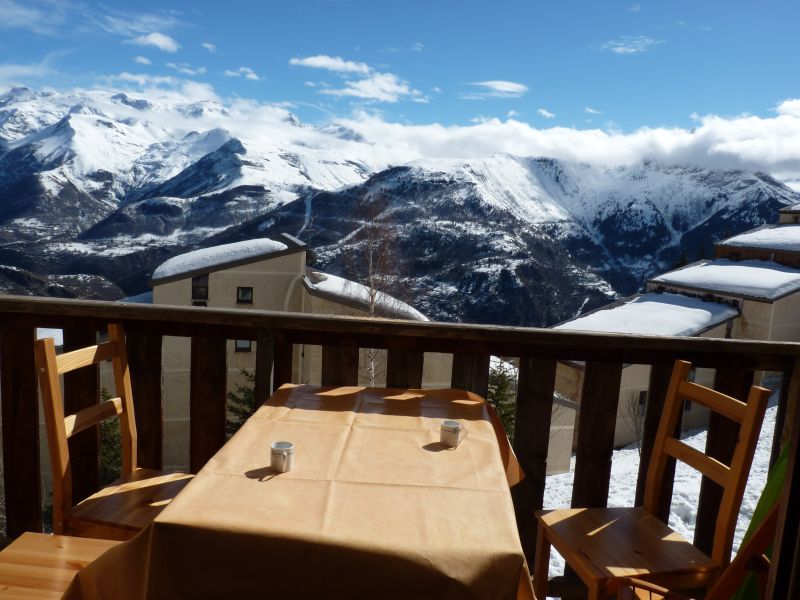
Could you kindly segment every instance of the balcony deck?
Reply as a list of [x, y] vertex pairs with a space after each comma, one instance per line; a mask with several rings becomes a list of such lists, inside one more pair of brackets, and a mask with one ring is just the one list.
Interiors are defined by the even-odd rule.
[[[556, 365], [560, 360], [585, 361], [582, 405], [579, 415], [572, 506], [605, 506], [607, 502], [620, 381], [623, 364], [650, 364], [651, 368], [641, 464], [647, 465], [673, 360], [681, 357], [697, 366], [716, 369], [715, 388], [742, 398], [759, 370], [783, 374], [773, 459], [782, 443], [793, 447], [771, 583], [773, 598], [800, 597], [800, 568], [797, 549], [800, 524], [800, 478], [798, 460], [800, 369], [800, 344], [697, 338], [676, 338], [606, 334], [464, 324], [451, 324], [267, 312], [5, 296], [0, 297], [0, 380], [7, 535], [11, 537], [42, 528], [36, 375], [32, 357], [36, 327], [63, 328], [66, 349], [94, 343], [95, 334], [111, 321], [124, 323], [127, 333], [139, 435], [139, 462], [144, 467], [161, 468], [163, 425], [161, 390], [161, 350], [163, 335], [191, 337], [190, 466], [195, 473], [224, 443], [226, 407], [226, 339], [248, 339], [258, 342], [255, 379], [256, 397], [263, 398], [292, 376], [292, 344], [313, 344], [323, 346], [322, 385], [352, 385], [358, 380], [358, 348], [387, 348], [387, 387], [420, 387], [424, 352], [453, 353], [452, 386], [487, 395], [490, 355], [520, 358], [514, 449], [528, 477], [512, 489], [523, 548], [532, 564], [536, 537], [535, 510], [542, 507]], [[75, 495], [92, 493], [98, 486], [96, 436], [77, 436], [73, 448]], [[703, 481], [694, 544], [708, 552], [719, 493], [713, 482]], [[97, 402], [98, 381], [90, 376], [65, 380], [66, 401], [73, 410]], [[722, 420], [711, 420], [707, 442], [713, 457], [728, 460], [737, 431]], [[666, 471], [662, 518], [668, 514], [675, 465]], [[644, 471], [640, 470], [636, 498], [642, 502]]]

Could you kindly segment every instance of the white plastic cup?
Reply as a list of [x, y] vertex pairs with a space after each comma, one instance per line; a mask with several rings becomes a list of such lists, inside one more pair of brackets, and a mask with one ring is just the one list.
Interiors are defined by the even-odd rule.
[[445, 420], [441, 423], [440, 432], [440, 443], [445, 446], [451, 448], [457, 448], [462, 438], [463, 425], [459, 422], [454, 420]]
[[293, 442], [283, 441], [278, 441], [271, 444], [271, 456], [270, 465], [273, 470], [282, 473], [288, 472], [292, 469], [294, 460], [295, 448]]

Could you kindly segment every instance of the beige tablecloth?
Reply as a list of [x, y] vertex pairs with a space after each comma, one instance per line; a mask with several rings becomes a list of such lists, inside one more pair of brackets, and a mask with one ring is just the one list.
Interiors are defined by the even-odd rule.
[[[458, 390], [400, 390], [282, 386], [242, 427], [149, 527], [131, 541], [115, 547], [84, 570], [67, 593], [66, 598], [471, 598], [533, 598], [517, 530], [509, 487], [522, 476], [494, 413], [478, 396]], [[295, 466], [290, 473], [277, 474], [269, 468], [269, 444], [280, 439], [295, 442]], [[469, 432], [457, 449], [445, 449], [438, 444], [440, 421], [445, 418], [460, 420]]]

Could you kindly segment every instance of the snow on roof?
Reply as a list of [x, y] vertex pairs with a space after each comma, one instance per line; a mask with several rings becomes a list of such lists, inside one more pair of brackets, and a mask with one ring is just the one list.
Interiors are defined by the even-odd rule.
[[773, 300], [800, 290], [800, 270], [792, 268], [768, 261], [751, 260], [743, 261], [732, 261], [725, 259], [718, 259], [714, 261], [701, 261], [651, 279], [651, 284], [662, 284], [751, 298]]
[[757, 229], [726, 239], [719, 243], [720, 246], [728, 246], [758, 248], [763, 248], [778, 251], [800, 252], [800, 225], [783, 225], [779, 226], [771, 226]]
[[[353, 305], [363, 310], [368, 310], [370, 297], [368, 288], [361, 284], [333, 275], [315, 271], [310, 271], [304, 278], [304, 282], [311, 292], [342, 303]], [[375, 309], [377, 316], [423, 321], [429, 321], [427, 317], [409, 305], [389, 295], [379, 291], [375, 298]]]
[[792, 205], [783, 207], [779, 212], [784, 213], [796, 212], [800, 212], [800, 203], [799, 203]]
[[117, 301], [124, 303], [151, 304], [153, 303], [153, 291], [149, 291], [143, 293], [123, 298]]
[[672, 293], [650, 293], [623, 300], [623, 303], [600, 309], [553, 327], [560, 330], [675, 336], [693, 336], [737, 316], [739, 312], [733, 306], [715, 302], [705, 302], [700, 299]]
[[156, 281], [180, 276], [195, 272], [210, 271], [229, 264], [270, 255], [288, 250], [288, 246], [284, 243], [265, 238], [261, 238], [222, 245], [197, 250], [173, 257], [161, 264], [153, 273], [152, 281]]

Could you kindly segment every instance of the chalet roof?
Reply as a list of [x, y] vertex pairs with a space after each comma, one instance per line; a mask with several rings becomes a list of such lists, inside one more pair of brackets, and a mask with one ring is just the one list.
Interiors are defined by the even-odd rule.
[[[368, 311], [370, 302], [369, 288], [361, 284], [333, 275], [307, 268], [307, 272], [303, 280], [305, 287], [311, 295], [320, 297], [364, 311]], [[428, 321], [427, 317], [408, 304], [385, 293], [378, 291], [375, 297], [375, 312], [378, 317], [394, 318], [423, 321]]]
[[785, 252], [800, 252], [800, 225], [786, 224], [788, 225], [769, 225], [729, 238], [718, 243], [719, 246], [734, 247], [754, 248]]
[[150, 282], [151, 285], [161, 284], [190, 277], [197, 275], [230, 268], [262, 260], [305, 250], [305, 244], [287, 234], [283, 234], [284, 241], [277, 241], [266, 238], [253, 239], [196, 250], [170, 258], [159, 266], [154, 272]]
[[778, 211], [781, 213], [796, 213], [800, 212], [800, 203], [784, 207]]
[[718, 259], [713, 261], [703, 260], [661, 275], [650, 280], [650, 285], [661, 285], [688, 290], [727, 295], [735, 297], [763, 301], [774, 301], [789, 294], [800, 291], [800, 270], [768, 261], [755, 260], [735, 261], [724, 259]]
[[738, 310], [730, 305], [672, 293], [649, 293], [630, 297], [557, 325], [553, 329], [561, 330], [672, 336], [695, 336], [738, 316]]

